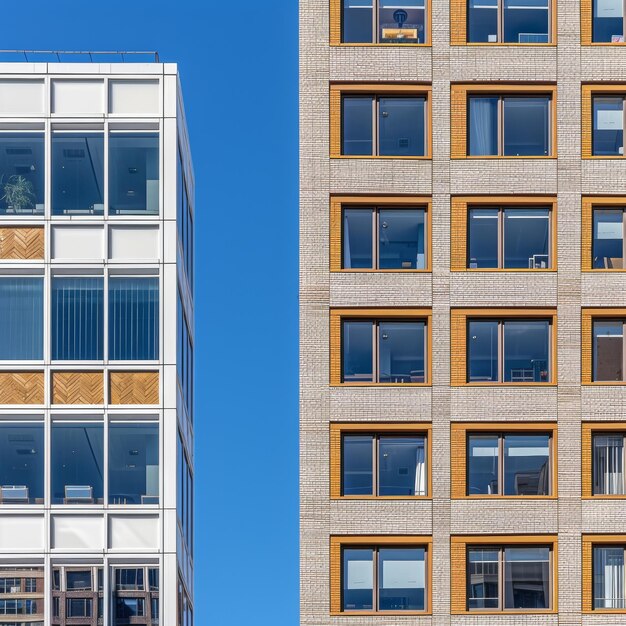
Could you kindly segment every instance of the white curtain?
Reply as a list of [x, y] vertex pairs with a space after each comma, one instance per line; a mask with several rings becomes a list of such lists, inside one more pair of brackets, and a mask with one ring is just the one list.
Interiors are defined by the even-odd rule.
[[624, 547], [600, 547], [594, 549], [594, 608], [620, 609], [625, 608], [624, 589]]
[[424, 496], [426, 495], [426, 476], [425, 453], [425, 442], [423, 441], [421, 446], [416, 447], [416, 461], [415, 484], [415, 495]]
[[624, 494], [624, 483], [623, 466], [624, 440], [622, 436], [610, 435], [606, 436], [594, 436], [593, 466], [594, 478], [594, 493], [597, 495], [619, 495]]
[[493, 154], [492, 147], [495, 143], [494, 131], [495, 127], [492, 117], [495, 112], [492, 98], [475, 98], [470, 99], [469, 113], [470, 133], [470, 154], [474, 156], [489, 155]]

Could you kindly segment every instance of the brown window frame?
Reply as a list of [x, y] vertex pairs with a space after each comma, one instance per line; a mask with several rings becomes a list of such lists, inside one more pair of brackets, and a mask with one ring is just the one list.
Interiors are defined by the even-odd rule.
[[[582, 499], [595, 500], [621, 500], [626, 499], [626, 494], [594, 494], [594, 477], [593, 440], [596, 435], [611, 435], [622, 436], [626, 441], [626, 422], [622, 421], [618, 422], [608, 421], [604, 422], [583, 422], [581, 426], [581, 453], [582, 457], [581, 468], [581, 493]], [[624, 462], [626, 462], [626, 446], [625, 444], [624, 457]]]

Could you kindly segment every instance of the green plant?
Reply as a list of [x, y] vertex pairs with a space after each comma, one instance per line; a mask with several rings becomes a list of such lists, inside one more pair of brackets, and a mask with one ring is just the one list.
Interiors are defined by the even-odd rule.
[[3, 187], [4, 194], [1, 199], [6, 201], [7, 205], [13, 209], [17, 213], [26, 209], [30, 209], [34, 208], [36, 198], [33, 184], [24, 177], [20, 175], [11, 175], [4, 183], [4, 177], [0, 179], [0, 183]]

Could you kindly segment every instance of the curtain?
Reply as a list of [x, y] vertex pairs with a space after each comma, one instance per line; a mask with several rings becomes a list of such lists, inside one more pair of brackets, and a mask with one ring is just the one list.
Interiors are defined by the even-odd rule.
[[115, 278], [109, 280], [109, 360], [157, 360], [159, 355], [159, 289], [158, 278], [133, 277]]
[[52, 360], [103, 360], [103, 278], [90, 278], [57, 277], [52, 280]]
[[594, 494], [599, 495], [619, 495], [624, 494], [624, 485], [623, 466], [624, 440], [622, 436], [612, 435], [594, 437], [593, 456], [594, 488]]
[[38, 360], [43, 359], [43, 278], [18, 278], [8, 277], [0, 279], [0, 318], [3, 322], [0, 326], [0, 360]]
[[425, 453], [425, 442], [423, 439], [421, 445], [416, 448], [416, 462], [415, 485], [415, 495], [424, 496], [426, 495], [426, 476]]
[[469, 99], [469, 112], [470, 138], [469, 145], [471, 156], [492, 155], [498, 151], [493, 149], [497, 144], [497, 126], [494, 119], [494, 115], [497, 115], [497, 100], [493, 98], [482, 98], [474, 97]]
[[594, 549], [594, 608], [622, 609], [626, 607], [624, 596], [624, 547], [600, 547]]
[[351, 264], [350, 236], [350, 223], [347, 214], [344, 214], [344, 225], [343, 235], [344, 257], [344, 262], [343, 267], [346, 269], [351, 269], [352, 265]]

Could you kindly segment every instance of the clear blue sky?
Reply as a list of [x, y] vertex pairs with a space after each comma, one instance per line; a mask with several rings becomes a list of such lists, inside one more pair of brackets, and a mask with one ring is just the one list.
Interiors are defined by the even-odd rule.
[[246, 0], [218, 2], [214, 0], [35, 0], [3, 3], [1, 49], [158, 50], [163, 61], [179, 62], [196, 174], [196, 585], [195, 614], [197, 626], [295, 626], [298, 622], [298, 538], [297, 269], [297, 33], [297, 0]]

